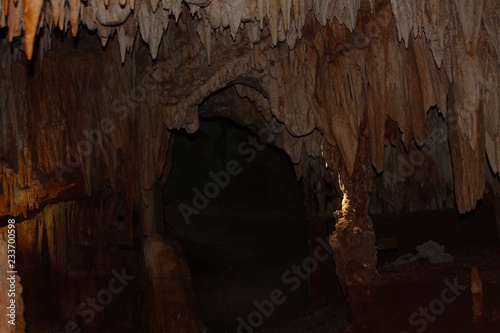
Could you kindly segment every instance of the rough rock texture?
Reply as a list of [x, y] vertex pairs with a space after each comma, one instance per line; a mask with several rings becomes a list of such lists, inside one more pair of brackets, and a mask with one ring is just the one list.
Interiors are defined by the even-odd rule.
[[182, 246], [177, 242], [172, 239], [165, 241], [159, 234], [152, 234], [145, 240], [144, 251], [149, 279], [151, 280], [154, 298], [152, 310], [150, 317], [150, 332], [206, 332], [195, 306], [194, 296], [191, 286], [191, 275], [185, 259]]
[[[80, 328], [89, 329], [99, 327], [105, 320], [100, 315], [93, 318], [78, 313], [78, 305], [86, 303], [88, 298], [95, 298], [102, 289], [106, 289], [114, 271], [121, 273], [124, 268], [129, 276], [135, 273], [131, 267], [139, 266], [129, 248], [125, 247], [130, 244], [127, 232], [126, 221], [120, 221], [117, 217], [123, 213], [123, 203], [117, 202], [108, 194], [96, 195], [87, 200], [63, 202], [48, 205], [33, 218], [17, 224], [17, 269], [23, 277], [23, 288], [28, 298], [25, 313], [29, 314], [31, 320], [41, 319], [46, 320], [58, 319], [63, 321], [58, 328], [63, 331], [67, 321], [78, 323]], [[112, 305], [105, 308], [105, 313], [108, 318], [113, 318], [120, 314], [121, 320], [119, 326], [133, 319], [129, 314], [135, 312], [138, 319], [143, 315], [137, 304], [133, 304], [134, 287], [131, 282], [121, 292], [113, 294]], [[6, 233], [6, 228], [0, 228], [0, 233]], [[88, 307], [83, 307], [81, 311], [86, 311]]]
[[[38, 180], [37, 168], [50, 175], [72, 152], [84, 179], [87, 193], [91, 192], [91, 162], [100, 150], [98, 159], [106, 164], [110, 182], [116, 187], [118, 151], [128, 149], [127, 128], [138, 127], [149, 137], [170, 135], [159, 125], [157, 113], [145, 112], [147, 119], [135, 122], [135, 107], [158, 109], [168, 129], [185, 127], [190, 131], [196, 130], [199, 104], [210, 94], [235, 83], [240, 95], [247, 96], [249, 91], [267, 124], [275, 119], [283, 143], [278, 142], [299, 166], [298, 178], [308, 169], [308, 157], [319, 158], [322, 140], [338, 146], [348, 170], [351, 174], [359, 140], [359, 125], [367, 108], [372, 163], [378, 172], [391, 167], [384, 152], [389, 134], [392, 146], [401, 141], [407, 151], [414, 140], [417, 148], [425, 149], [429, 139], [426, 135], [426, 111], [435, 106], [448, 122], [457, 206], [461, 213], [472, 209], [483, 194], [486, 164], [482, 151], [486, 151], [492, 172], [496, 174], [500, 165], [497, 155], [499, 94], [498, 83], [498, 25], [499, 5], [493, 0], [473, 5], [466, 1], [372, 3], [369, 8], [361, 8], [362, 2], [299, 1], [294, 5], [290, 2], [241, 1], [230, 4], [220, 1], [188, 4], [194, 18], [184, 9], [183, 19], [179, 19], [183, 6], [182, 2], [127, 2], [123, 7], [112, 1], [106, 6], [99, 1], [77, 2], [52, 1], [44, 7], [39, 21], [40, 61], [47, 49], [52, 48], [51, 58], [61, 57], [50, 33], [56, 20], [63, 30], [71, 25], [77, 32], [80, 20], [88, 29], [95, 29], [104, 42], [116, 31], [122, 61], [126, 49], [132, 52], [141, 43], [134, 43], [137, 29], [148, 44], [153, 58], [160, 54], [153, 73], [166, 84], [148, 90], [148, 98], [141, 97], [141, 80], [146, 78], [147, 61], [137, 61], [137, 52], [121, 68], [111, 52], [106, 52], [107, 64], [98, 69], [103, 60], [93, 60], [100, 79], [81, 72], [82, 61], [66, 59], [46, 59], [41, 69], [46, 74], [29, 76], [12, 74], [26, 71], [23, 64], [11, 62], [20, 57], [19, 49], [3, 52], [2, 136], [4, 140], [2, 169], [4, 192], [2, 200], [10, 200], [8, 211], [15, 215], [37, 207], [40, 197], [58, 196]], [[77, 152], [79, 139], [86, 138], [80, 131], [65, 136], [65, 129], [87, 125], [91, 130], [112, 124], [102, 119], [111, 120], [116, 130], [92, 147], [84, 143]], [[15, 15], [24, 4], [4, 1], [2, 14], [8, 14], [9, 40], [20, 35], [24, 24], [29, 21]], [[93, 114], [66, 116], [57, 103], [57, 95], [68, 95], [52, 88], [56, 81], [69, 83], [78, 94], [68, 101], [69, 96], [60, 96], [66, 108], [94, 109]], [[158, 175], [166, 146], [147, 142], [146, 165], [157, 165]], [[90, 56], [101, 51], [80, 32], [79, 44], [73, 51]], [[140, 193], [152, 188], [155, 177], [152, 168], [142, 166], [141, 186], [135, 190]], [[134, 94], [129, 113], [112, 112], [128, 102], [118, 101], [117, 89]], [[110, 92], [98, 96], [85, 89], [91, 81]], [[18, 158], [7, 158], [7, 145], [15, 142]], [[179, 21], [168, 30], [169, 12]], [[35, 109], [39, 110], [36, 121], [26, 116]], [[20, 187], [24, 192], [15, 196], [10, 193]], [[26, 26], [26, 53], [30, 42]], [[449, 166], [434, 163], [439, 171]], [[287, 41], [288, 47], [276, 45], [279, 41]], [[387, 120], [398, 124], [387, 129]], [[469, 15], [468, 5], [474, 7], [474, 15]], [[47, 128], [53, 128], [49, 135], [43, 135]], [[73, 6], [80, 6], [76, 17]], [[451, 170], [443, 170], [448, 178]]]
[[[375, 235], [372, 222], [368, 215], [369, 199], [371, 188], [371, 178], [373, 170], [370, 166], [369, 151], [369, 141], [364, 130], [366, 125], [361, 127], [360, 143], [352, 177], [348, 173], [344, 166], [339, 163], [334, 164], [338, 168], [339, 182], [343, 194], [342, 209], [335, 212], [336, 224], [335, 230], [330, 238], [330, 244], [332, 248], [336, 266], [336, 272], [350, 307], [351, 315], [354, 320], [361, 318], [366, 304], [370, 299], [370, 285], [376, 270], [377, 258], [375, 247]], [[325, 151], [325, 159], [335, 160], [336, 151], [333, 147]]]
[[[339, 196], [362, 200], [359, 222], [349, 216], [348, 206], [338, 213], [340, 226], [346, 221], [348, 229], [364, 223], [369, 233], [366, 186], [372, 188], [370, 210], [378, 212], [454, 207], [461, 213], [470, 211], [483, 196], [486, 182], [499, 194], [498, 172], [500, 168], [500, 3], [495, 0], [391, 1], [269, 0], [207, 1], [155, 0], [24, 1], [4, 0], [1, 7], [0, 25], [9, 27], [0, 43], [0, 216], [32, 216], [56, 201], [78, 200], [111, 189], [114, 200], [123, 203], [128, 239], [157, 232], [158, 219], [155, 192], [159, 178], [164, 174], [172, 129], [197, 130], [199, 115], [228, 117], [263, 136], [271, 143], [289, 154], [298, 178], [306, 177], [320, 204], [319, 212], [334, 210], [323, 207]], [[371, 237], [362, 245], [369, 252], [357, 263], [371, 267], [373, 250]], [[376, 172], [358, 171], [357, 155], [370, 161], [361, 165]], [[351, 187], [357, 178], [370, 174], [370, 180]], [[142, 222], [135, 231], [132, 222], [136, 212]], [[340, 279], [351, 279], [346, 265]], [[339, 241], [340, 251], [350, 242]], [[76, 40], [64, 34], [69, 28]], [[22, 52], [34, 60], [28, 63]], [[374, 272], [368, 269], [367, 280]]]

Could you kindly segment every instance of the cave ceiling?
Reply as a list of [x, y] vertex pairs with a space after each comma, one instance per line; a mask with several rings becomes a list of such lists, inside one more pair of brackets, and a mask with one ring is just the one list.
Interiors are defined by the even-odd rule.
[[336, 174], [342, 170], [352, 175], [360, 142], [368, 144], [373, 180], [367, 191], [375, 192], [381, 207], [424, 209], [454, 206], [462, 213], [473, 209], [484, 194], [487, 183], [496, 192], [500, 158], [500, 2], [496, 0], [363, 1], [359, 0], [235, 0], [149, 0], [50, 0], [3, 0], [0, 9], [0, 136], [0, 172], [2, 185], [0, 216], [28, 215], [55, 201], [75, 199], [104, 191], [109, 187], [129, 204], [151, 205], [153, 184], [164, 173], [172, 130], [183, 128], [192, 133], [198, 129], [199, 116], [226, 116], [258, 133], [264, 130], [271, 143], [287, 152], [299, 178], [312, 173], [313, 183], [336, 181]]

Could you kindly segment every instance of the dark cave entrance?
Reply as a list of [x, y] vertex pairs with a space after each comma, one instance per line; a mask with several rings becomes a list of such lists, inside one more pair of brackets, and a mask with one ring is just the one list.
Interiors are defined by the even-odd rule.
[[[172, 157], [172, 167], [163, 190], [163, 200], [166, 232], [183, 242], [192, 275], [192, 280], [198, 308], [207, 327], [213, 332], [236, 331], [240, 325], [243, 333], [253, 328], [257, 331], [273, 330], [277, 327], [286, 328], [283, 322], [311, 312], [310, 305], [309, 280], [305, 272], [293, 271], [293, 267], [301, 264], [308, 255], [308, 227], [304, 202], [304, 190], [302, 182], [297, 182], [291, 160], [282, 150], [261, 143], [254, 133], [224, 118], [217, 117], [200, 119], [200, 129], [192, 135], [181, 131], [175, 133]], [[272, 306], [268, 301], [274, 298], [277, 302]]]

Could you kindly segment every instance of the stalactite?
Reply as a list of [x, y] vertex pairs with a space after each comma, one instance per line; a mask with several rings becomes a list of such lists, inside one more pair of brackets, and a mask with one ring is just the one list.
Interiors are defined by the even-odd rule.
[[[179, 20], [181, 1], [161, 1], [154, 12], [149, 1], [137, 3], [132, 13], [130, 2], [115, 10], [119, 2], [110, 1], [108, 9], [98, 1], [90, 1], [80, 5], [81, 20], [87, 27], [98, 30], [99, 35], [106, 44], [116, 29], [118, 43], [121, 60], [133, 49], [137, 29], [155, 57], [162, 40], [166, 48], [177, 47], [179, 52], [160, 65], [167, 81], [165, 102], [154, 97], [147, 107], [152, 110], [162, 103], [162, 119], [169, 129], [187, 127], [192, 131], [196, 129], [198, 104], [207, 96], [241, 77], [252, 78], [246, 83], [265, 92], [256, 102], [268, 122], [274, 119], [282, 123], [291, 136], [280, 137], [295, 163], [303, 163], [303, 142], [292, 137], [306, 137], [317, 129], [329, 144], [337, 145], [348, 170], [352, 170], [358, 146], [359, 125], [366, 109], [372, 162], [378, 172], [384, 169], [384, 125], [388, 116], [396, 122], [407, 150], [414, 141], [422, 148], [427, 139], [425, 131], [426, 111], [435, 106], [444, 117], [448, 114], [447, 100], [452, 86], [455, 91], [455, 106], [467, 112], [459, 111], [456, 123], [474, 151], [483, 139], [489, 162], [494, 173], [499, 169], [499, 124], [496, 116], [499, 105], [498, 78], [498, 25], [494, 18], [500, 7], [489, 0], [483, 3], [484, 9], [476, 8], [472, 20], [465, 22], [463, 12], [470, 2], [448, 1], [419, 3], [408, 1], [370, 7], [373, 11], [358, 16], [359, 3], [319, 1], [239, 2], [230, 4], [215, 0], [205, 5], [191, 4], [198, 15], [168, 29], [168, 14]], [[114, 65], [106, 66], [105, 78], [120, 77], [113, 86], [103, 87], [105, 94], [87, 99], [74, 97], [67, 105], [72, 109], [105, 110], [94, 113], [87, 118], [62, 113], [56, 98], [45, 98], [48, 88], [32, 89], [33, 98], [17, 97], [16, 91], [25, 92], [27, 83], [19, 76], [15, 78], [8, 74], [12, 65], [24, 72], [22, 66], [10, 64], [11, 56], [6, 52], [3, 61], [7, 75], [3, 77], [2, 122], [3, 150], [7, 149], [7, 138], [14, 134], [18, 150], [17, 163], [11, 163], [20, 180], [19, 187], [31, 187], [34, 167], [49, 173], [59, 170], [75, 157], [79, 142], [88, 139], [79, 132], [76, 137], [67, 130], [79, 122], [92, 130], [99, 128], [99, 118], [105, 118], [116, 129], [107, 134], [102, 132], [102, 144], [92, 145], [92, 154], [81, 151], [69, 170], [82, 174], [87, 192], [92, 192], [97, 165], [102, 164], [113, 189], [122, 189], [117, 180], [121, 161], [134, 147], [130, 133], [135, 127], [136, 100], [121, 101], [112, 91], [132, 91], [131, 79], [135, 60], [132, 56], [124, 71], [114, 71]], [[61, 80], [75, 81], [74, 90], [79, 91], [97, 83], [88, 77], [60, 75], [57, 70], [43, 76], [48, 87]], [[64, 1], [52, 1], [50, 16], [63, 27], [70, 21], [71, 6]], [[145, 162], [142, 171], [157, 163], [166, 147], [148, 143], [144, 146]], [[24, 111], [42, 104], [54, 111], [51, 116], [41, 111], [38, 122], [28, 123]], [[200, 78], [194, 61], [187, 65], [183, 59], [195, 59], [203, 50], [209, 63]], [[479, 100], [482, 104], [486, 134], [482, 140], [477, 129]], [[139, 193], [147, 191], [157, 173], [146, 171]], [[117, 108], [127, 108], [127, 118], [122, 120], [106, 106], [114, 104]], [[145, 129], [152, 128], [160, 138], [168, 132], [158, 130], [157, 119], [152, 117]], [[314, 31], [305, 43], [296, 43], [304, 28]], [[20, 21], [10, 22], [9, 36], [19, 35]], [[44, 33], [43, 50], [51, 48], [50, 29]], [[7, 9], [18, 12], [22, 3], [7, 2]], [[311, 10], [326, 28], [314, 28]], [[472, 199], [465, 201], [461, 211], [469, 210], [476, 204]], [[482, 187], [479, 181], [471, 190], [479, 198]], [[228, 62], [224, 55], [227, 50], [238, 55]], [[277, 44], [285, 39], [292, 51]], [[184, 78], [170, 74], [183, 70]], [[244, 41], [246, 37], [254, 45], [252, 50]], [[54, 92], [62, 101], [68, 98], [61, 93]], [[146, 135], [148, 142], [155, 142], [155, 136]], [[104, 26], [110, 22], [118, 24], [118, 28]], [[450, 49], [454, 44], [459, 48], [454, 54]], [[182, 33], [187, 34], [183, 40], [175, 37]], [[484, 57], [470, 57], [479, 51]], [[7, 201], [15, 205], [12, 194]], [[483, 25], [478, 25], [478, 17], [482, 17]], [[398, 38], [404, 39], [406, 44], [398, 43]], [[40, 24], [49, 24], [45, 18]]]
[[8, 33], [8, 38], [10, 42], [15, 37], [21, 36], [21, 32], [23, 27], [23, 20], [22, 16], [23, 10], [22, 2], [20, 1], [15, 4], [14, 0], [10, 0], [7, 13], [8, 13], [7, 19]]
[[37, 0], [31, 1], [23, 0], [24, 14], [25, 37], [26, 53], [28, 60], [32, 59], [33, 50], [33, 46], [35, 37], [42, 8], [43, 2], [42, 0]]

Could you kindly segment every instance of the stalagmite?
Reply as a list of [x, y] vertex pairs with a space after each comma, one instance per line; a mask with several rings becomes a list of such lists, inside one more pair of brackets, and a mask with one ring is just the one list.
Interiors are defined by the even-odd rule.
[[[150, 326], [151, 332], [190, 332], [194, 333], [199, 332], [204, 332], [204, 328], [194, 307], [194, 296], [191, 289], [191, 279], [189, 269], [183, 257], [182, 249], [179, 244], [172, 240], [165, 240], [157, 234], [152, 234], [147, 239], [144, 246], [144, 250], [148, 274], [152, 284], [154, 299], [154, 307], [150, 317], [151, 322]], [[165, 309], [169, 312], [164, 313]]]
[[[352, 307], [352, 311], [362, 311], [361, 303], [369, 301], [370, 285], [375, 273], [377, 257], [375, 246], [375, 237], [371, 220], [368, 213], [371, 171], [367, 166], [369, 163], [367, 138], [362, 136], [356, 160], [356, 165], [352, 175], [348, 175], [344, 169], [339, 172], [339, 184], [344, 196], [342, 202], [342, 209], [335, 213], [336, 221], [336, 230], [330, 238], [330, 244], [333, 250], [336, 264], [337, 275], [342, 286]], [[329, 163], [331, 170], [341, 167], [335, 159], [335, 150], [331, 147], [326, 151], [325, 158]], [[359, 317], [362, 313], [352, 314]]]
[[482, 284], [477, 267], [473, 266], [471, 269], [471, 287], [472, 299], [473, 321], [476, 322], [481, 318], [483, 314], [483, 291]]

